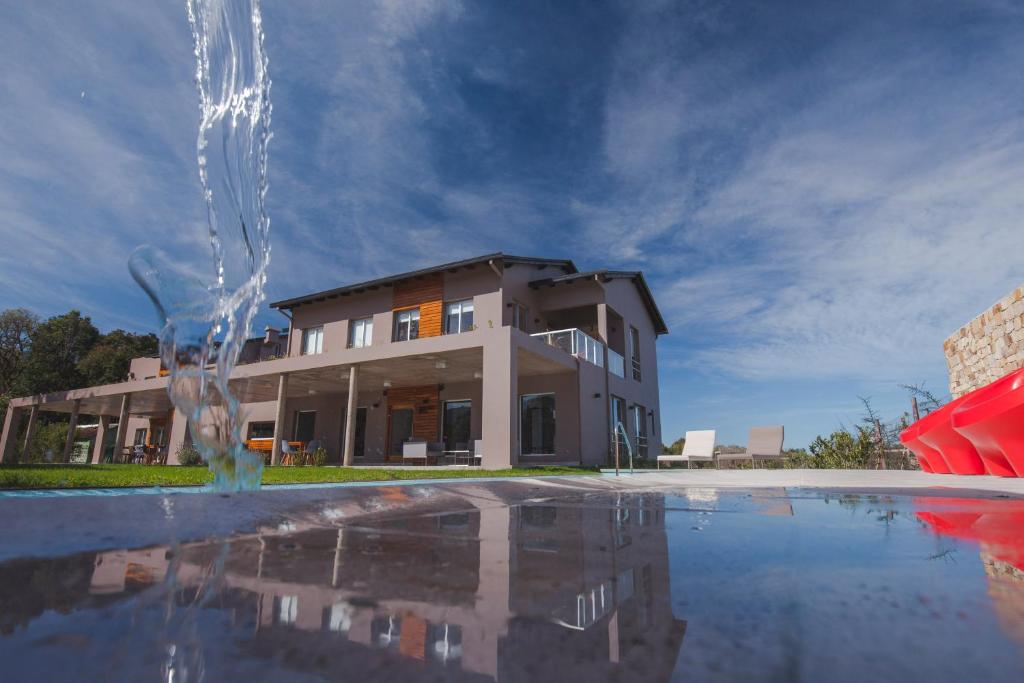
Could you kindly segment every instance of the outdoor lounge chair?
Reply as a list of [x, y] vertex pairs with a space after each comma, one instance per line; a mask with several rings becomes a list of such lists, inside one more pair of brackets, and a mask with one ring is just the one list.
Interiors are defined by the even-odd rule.
[[772, 426], [751, 427], [746, 451], [742, 453], [716, 453], [716, 462], [735, 460], [750, 460], [753, 464], [758, 460], [780, 459], [782, 455], [782, 449], [784, 437], [784, 428], [782, 425]]
[[402, 451], [403, 460], [410, 461], [419, 461], [425, 465], [427, 461], [428, 453], [428, 445], [426, 441], [414, 441], [410, 440], [403, 443], [403, 453]]
[[689, 469], [692, 462], [715, 462], [715, 450], [716, 430], [686, 431], [684, 449], [680, 455], [663, 454], [657, 457], [657, 466], [660, 470], [661, 462], [686, 462]]

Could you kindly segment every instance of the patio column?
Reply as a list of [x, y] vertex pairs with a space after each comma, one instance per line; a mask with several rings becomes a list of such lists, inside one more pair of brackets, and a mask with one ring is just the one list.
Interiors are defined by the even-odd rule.
[[15, 451], [15, 441], [17, 433], [21, 423], [22, 413], [21, 409], [9, 405], [5, 417], [2, 435], [0, 438], [0, 462], [6, 462], [14, 458]]
[[71, 453], [74, 443], [74, 438], [76, 433], [79, 414], [81, 401], [80, 399], [74, 399], [68, 427], [68, 431], [65, 443], [62, 462], [66, 463], [70, 462]]
[[122, 397], [119, 415], [118, 427], [116, 435], [113, 458], [114, 463], [120, 457], [125, 445], [127, 435], [131, 395], [125, 392]]
[[180, 464], [178, 461], [178, 450], [187, 443], [189, 443], [189, 421], [187, 416], [182, 412], [176, 408], [171, 411], [171, 419], [170, 430], [167, 445], [168, 451], [167, 464], [174, 465]]
[[99, 417], [93, 452], [89, 461], [91, 463], [101, 463], [103, 455], [103, 447], [110, 420], [109, 416], [101, 415]]
[[29, 455], [36, 428], [39, 407], [37, 404], [31, 406], [21, 457], [21, 462], [26, 462]]
[[272, 447], [271, 464], [276, 466], [280, 464], [282, 450], [281, 446], [284, 435], [288, 379], [288, 373], [282, 373], [279, 377], [279, 381], [276, 411], [273, 442]]
[[483, 355], [482, 403], [483, 469], [498, 469], [512, 467], [516, 462], [516, 416], [518, 412], [517, 349], [512, 340], [510, 328], [502, 328], [497, 334], [484, 345]]
[[345, 429], [343, 464], [346, 466], [350, 466], [354, 464], [355, 431], [358, 400], [358, 365], [352, 365], [349, 370], [349, 381], [347, 405]]

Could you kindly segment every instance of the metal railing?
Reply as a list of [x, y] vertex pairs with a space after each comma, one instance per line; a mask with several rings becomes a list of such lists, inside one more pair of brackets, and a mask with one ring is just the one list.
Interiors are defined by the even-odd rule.
[[609, 372], [621, 378], [624, 378], [625, 364], [623, 356], [610, 348], [608, 350], [608, 366]]
[[531, 336], [543, 339], [548, 345], [560, 348], [573, 356], [589, 362], [603, 368], [604, 344], [577, 328], [566, 329], [532, 334]]

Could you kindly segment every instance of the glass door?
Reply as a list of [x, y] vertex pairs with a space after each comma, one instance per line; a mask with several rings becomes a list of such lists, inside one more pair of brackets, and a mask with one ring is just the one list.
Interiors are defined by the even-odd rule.
[[470, 450], [471, 419], [471, 400], [452, 400], [444, 402], [443, 423], [443, 438], [445, 451], [454, 452]]
[[409, 407], [397, 407], [391, 409], [389, 432], [389, 454], [400, 456], [403, 454], [403, 444], [412, 437], [413, 417], [413, 408]]
[[555, 453], [555, 394], [550, 394], [522, 395], [520, 412], [521, 428], [521, 455], [551, 455]]

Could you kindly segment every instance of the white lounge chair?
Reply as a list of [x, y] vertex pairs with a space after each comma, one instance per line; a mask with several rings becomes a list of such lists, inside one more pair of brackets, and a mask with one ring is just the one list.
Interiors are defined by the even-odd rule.
[[750, 460], [753, 464], [758, 460], [781, 459], [784, 436], [784, 429], [783, 425], [773, 426], [752, 427], [749, 434], [747, 447], [744, 453], [722, 453], [716, 454], [716, 462], [735, 460]]
[[665, 454], [657, 456], [657, 466], [660, 470], [660, 462], [686, 462], [689, 469], [692, 462], [715, 462], [715, 450], [716, 430], [686, 431], [684, 447], [682, 453], [678, 455]]
[[421, 461], [421, 464], [426, 465], [428, 453], [428, 445], [426, 441], [407, 441], [403, 443], [403, 460], [410, 461]]

